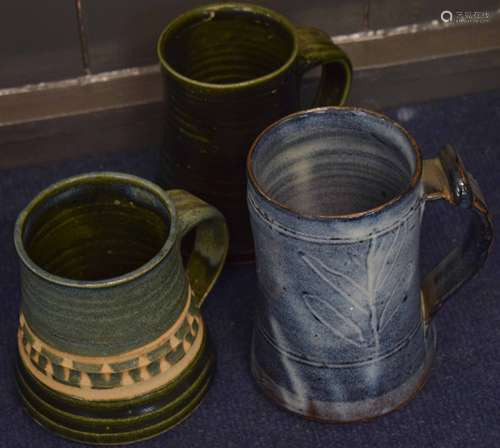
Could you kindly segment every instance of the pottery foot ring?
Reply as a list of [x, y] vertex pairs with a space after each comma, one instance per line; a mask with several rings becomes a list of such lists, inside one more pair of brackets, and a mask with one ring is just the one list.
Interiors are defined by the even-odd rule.
[[136, 349], [127, 359], [127, 354], [120, 355], [120, 360], [110, 357], [107, 363], [105, 358], [95, 359], [71, 359], [48, 347], [35, 337], [21, 314], [18, 336], [19, 353], [17, 367], [17, 382], [25, 408], [38, 423], [68, 439], [80, 442], [96, 444], [121, 444], [151, 438], [179, 423], [189, 416], [197, 407], [206, 393], [215, 369], [215, 356], [202, 321], [199, 317], [187, 313], [185, 318], [175, 331], [170, 330], [164, 335], [142, 349], [140, 355]]

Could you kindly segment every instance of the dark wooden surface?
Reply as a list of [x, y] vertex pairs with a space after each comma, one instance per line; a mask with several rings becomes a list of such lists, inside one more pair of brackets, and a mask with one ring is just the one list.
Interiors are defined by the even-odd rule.
[[[82, 154], [99, 154], [106, 151], [133, 150], [161, 145], [162, 132], [162, 94], [159, 70], [156, 65], [137, 72], [123, 73], [119, 76], [62, 86], [14, 95], [0, 96], [0, 167], [12, 167], [53, 160], [78, 157]], [[383, 39], [365, 39], [340, 43], [352, 59], [355, 71], [349, 104], [376, 109], [491, 89], [500, 88], [500, 23], [498, 18], [485, 25], [470, 27], [448, 27], [434, 31], [424, 31], [388, 36]], [[304, 87], [305, 96], [310, 97], [317, 81], [311, 78]]]
[[73, 159], [84, 156], [90, 156], [98, 157], [108, 152], [134, 150], [139, 150], [159, 145], [161, 141], [161, 103], [157, 102], [143, 105], [125, 106], [115, 109], [107, 109], [95, 111], [80, 115], [66, 116], [55, 119], [38, 121], [10, 126], [5, 129], [0, 128], [0, 169], [31, 165], [56, 161]]
[[[45, 2], [30, 0], [3, 0], [0, 12], [0, 89], [34, 83], [75, 77], [84, 74], [82, 51], [80, 47], [79, 28], [74, 0], [52, 0]], [[206, 4], [207, 0], [80, 0], [82, 14], [81, 19], [85, 44], [83, 53], [88, 55], [89, 71], [93, 73], [146, 65], [156, 63], [155, 43], [160, 32], [169, 21], [181, 13], [194, 7]], [[500, 0], [453, 0], [411, 0], [407, 2], [396, 0], [252, 0], [286, 15], [296, 24], [315, 26], [335, 36], [370, 30], [377, 30], [435, 20], [439, 22], [441, 11], [448, 9], [455, 13], [460, 11], [483, 12], [500, 9]]]
[[[445, 98], [500, 88], [500, 51], [496, 50], [463, 56], [450, 56], [432, 60], [424, 60], [411, 62], [401, 66], [390, 66], [383, 68], [373, 68], [357, 72], [354, 78], [352, 94], [348, 103], [355, 105], [360, 105], [375, 110], [412, 103], [429, 101], [438, 98]], [[496, 61], [495, 66], [490, 63]]]
[[74, 77], [82, 74], [82, 65], [75, 7], [73, 0], [55, 0], [45, 1], [23, 0], [1, 0], [0, 10], [0, 89], [30, 83]]
[[[19, 0], [3, 4], [0, 16], [0, 54], [3, 58], [0, 74], [0, 168], [34, 164], [46, 161], [75, 158], [85, 154], [97, 156], [105, 151], [130, 150], [160, 146], [162, 137], [162, 90], [154, 47], [157, 35], [166, 22], [183, 10], [204, 2], [151, 0], [123, 2], [115, 0], [82, 0], [84, 22], [89, 44], [90, 67], [93, 73], [132, 65], [153, 64], [139, 69], [128, 69], [116, 74], [85, 77], [9, 93], [1, 87], [47, 80], [81, 76], [83, 72], [75, 7], [73, 0], [53, 0], [45, 4]], [[500, 14], [495, 14], [486, 24], [445, 27], [430, 30], [425, 26], [417, 26], [402, 32], [388, 32], [377, 35], [343, 36], [337, 42], [351, 57], [355, 71], [349, 104], [377, 109], [491, 89], [500, 88]], [[401, 6], [389, 0], [371, 0], [367, 11], [368, 0], [324, 2], [317, 0], [290, 2], [286, 0], [267, 0], [259, 2], [287, 15], [298, 24], [314, 24], [335, 35], [358, 31], [369, 25], [376, 28], [399, 24], [405, 16], [401, 11], [393, 22], [388, 11]], [[429, 19], [429, 9], [412, 7], [418, 3], [408, 3], [409, 21]], [[305, 81], [304, 97], [312, 96], [317, 81], [314, 77]], [[492, 7], [490, 0], [481, 0], [473, 6], [475, 10]], [[376, 22], [376, 16], [386, 8], [385, 22]], [[460, 1], [452, 6], [458, 9]]]
[[[159, 35], [167, 23], [178, 15], [192, 8], [210, 3], [205, 0], [153, 0], [129, 1], [125, 3], [121, 0], [81, 0], [87, 33], [89, 57], [91, 71], [95, 73], [133, 66], [152, 64], [157, 61], [155, 47]], [[257, 0], [253, 2], [263, 5], [283, 14], [298, 24], [311, 25], [321, 28], [332, 35], [350, 33], [363, 29], [363, 22], [367, 0], [334, 0], [330, 1], [318, 0], [301, 1], [279, 0]]]
[[[155, 45], [160, 32], [167, 23], [178, 15], [190, 9], [208, 3], [203, 0], [134, 0], [125, 3], [121, 0], [81, 0], [88, 51], [90, 70], [95, 73], [128, 67], [152, 64], [156, 62]], [[445, 0], [412, 0], [405, 2], [394, 0], [301, 0], [297, 1], [283, 0], [254, 0], [254, 2], [275, 10], [283, 14], [299, 25], [316, 26], [334, 36], [362, 31], [383, 29], [436, 20], [440, 22], [440, 15], [443, 10], [450, 10], [454, 13], [460, 12], [485, 12], [500, 9], [500, 0], [456, 0], [452, 2]]]
[[394, 0], [370, 0], [369, 13], [369, 22], [368, 24], [370, 29], [378, 29], [402, 26], [422, 22], [436, 20], [440, 21], [440, 15], [443, 10], [448, 10], [453, 13], [462, 12], [479, 12], [492, 11], [500, 8], [500, 1], [498, 0], [432, 0], [410, 0], [406, 1]]
[[0, 96], [0, 129], [23, 123], [50, 120], [62, 117], [67, 117], [144, 104], [159, 101], [161, 95], [159, 75], [159, 69], [155, 67], [139, 70], [140, 76], [135, 72], [112, 78], [104, 77], [72, 83], [56, 83], [53, 87], [37, 89], [24, 93]]
[[[386, 35], [381, 39], [372, 39], [351, 41], [346, 44], [351, 58], [358, 69], [364, 69], [396, 65], [403, 65], [408, 62], [431, 60], [452, 56], [469, 55], [500, 48], [500, 15], [496, 15], [490, 22], [480, 25], [455, 26], [451, 27], [440, 27], [433, 30], [419, 29], [401, 34]], [[497, 59], [492, 58], [491, 65], [496, 66], [500, 63]]]

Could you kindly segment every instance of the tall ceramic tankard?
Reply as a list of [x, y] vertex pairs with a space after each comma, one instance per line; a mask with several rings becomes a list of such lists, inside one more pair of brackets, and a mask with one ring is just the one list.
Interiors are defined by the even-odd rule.
[[[321, 108], [292, 115], [271, 126], [258, 137], [248, 156], [248, 203], [255, 242], [260, 295], [253, 337], [252, 356], [253, 374], [264, 391], [285, 408], [309, 417], [329, 421], [350, 421], [375, 417], [395, 409], [410, 399], [425, 381], [435, 349], [435, 334], [431, 317], [447, 297], [474, 274], [485, 262], [492, 240], [492, 226], [486, 204], [474, 179], [465, 170], [458, 156], [450, 147], [443, 149], [437, 158], [423, 161], [417, 144], [401, 126], [381, 115], [360, 109], [340, 108]], [[419, 263], [420, 227], [426, 201], [442, 199], [474, 213], [464, 244], [452, 252], [420, 284]]]
[[[152, 183], [134, 176], [114, 173], [92, 173], [63, 180], [42, 192], [20, 213], [15, 230], [15, 244], [21, 263], [22, 302], [18, 335], [18, 384], [26, 409], [41, 424], [65, 437], [82, 442], [100, 444], [129, 442], [154, 436], [187, 417], [204, 396], [214, 369], [214, 354], [208, 342], [200, 307], [219, 274], [227, 252], [228, 238], [224, 219], [217, 210], [186, 192], [179, 190], [165, 192]], [[197, 229], [194, 247], [185, 270], [182, 261], [180, 248], [182, 237], [192, 229]]]
[[231, 236], [230, 261], [243, 261], [253, 257], [253, 246], [245, 197], [245, 158], [252, 141], [268, 125], [280, 118], [299, 109], [302, 76], [310, 69], [319, 65], [323, 66], [323, 73], [315, 102], [317, 106], [343, 104], [348, 93], [351, 79], [351, 67], [347, 56], [334, 44], [326, 33], [312, 28], [296, 28], [285, 18], [268, 9], [256, 5], [233, 3], [222, 3], [191, 10], [172, 21], [162, 33], [158, 43], [158, 55], [161, 65], [164, 86], [165, 134], [161, 160], [161, 182], [166, 188], [183, 188], [216, 206], [226, 217]]

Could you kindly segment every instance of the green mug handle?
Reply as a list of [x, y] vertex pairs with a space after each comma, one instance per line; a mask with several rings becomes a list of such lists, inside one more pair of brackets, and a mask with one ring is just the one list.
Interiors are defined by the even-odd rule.
[[194, 298], [194, 302], [200, 307], [219, 276], [224, 264], [227, 255], [229, 244], [229, 234], [225, 219], [217, 209], [191, 194], [183, 190], [170, 190], [166, 192], [168, 196], [175, 204], [179, 239], [179, 245], [184, 236], [192, 230], [196, 228], [194, 246], [189, 256], [186, 268], [187, 274]]
[[299, 71], [301, 75], [310, 70], [320, 65], [322, 66], [322, 73], [319, 85], [313, 105], [314, 106], [343, 105], [346, 100], [350, 90], [352, 79], [352, 66], [350, 60], [343, 50], [333, 43], [329, 35], [319, 29], [308, 27], [301, 27], [297, 29], [299, 45]]

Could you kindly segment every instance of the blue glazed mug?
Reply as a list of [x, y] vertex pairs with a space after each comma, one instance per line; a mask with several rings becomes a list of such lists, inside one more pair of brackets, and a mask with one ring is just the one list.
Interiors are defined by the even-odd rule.
[[[267, 395], [289, 410], [319, 420], [345, 422], [372, 418], [394, 410], [412, 398], [426, 380], [435, 348], [435, 333], [431, 319], [444, 300], [475, 273], [484, 263], [493, 239], [492, 225], [486, 204], [476, 183], [451, 147], [444, 148], [437, 158], [423, 161], [417, 143], [402, 127], [383, 115], [360, 109], [328, 107], [293, 114], [270, 126], [257, 138], [249, 153], [247, 163], [248, 187], [247, 197], [256, 252], [259, 296], [252, 346], [252, 372]], [[450, 253], [421, 283], [419, 269], [420, 227], [426, 201], [442, 199], [473, 212], [468, 234], [462, 246]]]

